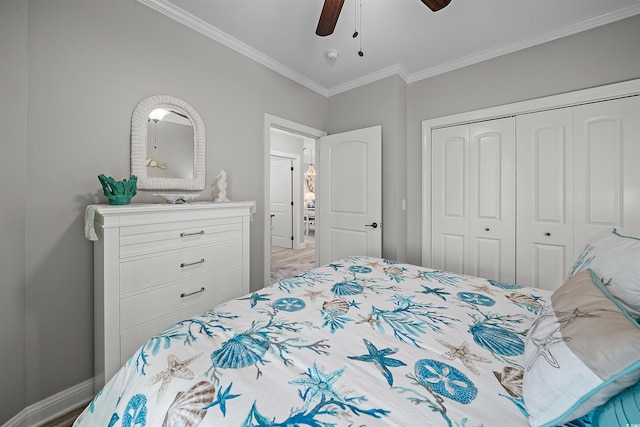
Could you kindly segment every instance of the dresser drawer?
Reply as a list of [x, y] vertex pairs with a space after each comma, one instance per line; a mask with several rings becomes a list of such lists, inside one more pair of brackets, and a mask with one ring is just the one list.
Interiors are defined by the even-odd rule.
[[216, 218], [214, 219], [186, 221], [167, 223], [160, 223], [126, 227], [120, 228], [120, 259], [124, 258], [200, 245], [224, 242], [230, 240], [242, 238], [242, 218]]
[[161, 317], [133, 328], [121, 332], [120, 337], [120, 365], [124, 364], [136, 351], [152, 337], [159, 334], [168, 327], [176, 323], [189, 318], [200, 315], [233, 298], [240, 296], [240, 290], [236, 289], [233, 295], [219, 296], [199, 303], [186, 309], [164, 315]]
[[151, 286], [179, 280], [183, 280], [193, 276], [203, 274], [243, 263], [243, 243], [240, 239], [223, 245], [215, 245], [162, 254], [151, 257], [143, 257], [130, 260], [120, 261], [120, 295], [140, 290]]
[[165, 286], [157, 286], [146, 292], [140, 292], [131, 294], [120, 299], [120, 329], [123, 330], [163, 316], [168, 313], [187, 310], [204, 302], [213, 300], [226, 301], [241, 295], [241, 287], [243, 271], [241, 265], [235, 266], [184, 281], [170, 283]]

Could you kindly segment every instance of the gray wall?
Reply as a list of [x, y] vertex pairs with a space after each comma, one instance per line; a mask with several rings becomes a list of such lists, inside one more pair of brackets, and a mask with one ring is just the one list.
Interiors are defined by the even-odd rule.
[[[327, 99], [133, 0], [2, 0], [1, 9], [2, 133], [2, 149], [0, 222], [2, 295], [0, 299], [0, 403], [0, 425], [29, 405], [93, 377], [93, 244], [83, 237], [83, 215], [86, 204], [106, 202], [96, 175], [102, 173], [121, 179], [129, 176], [130, 119], [137, 102], [148, 95], [165, 94], [184, 99], [199, 112], [207, 128], [207, 187], [201, 195], [209, 201], [217, 173], [224, 168], [229, 174], [228, 195], [237, 200], [257, 200], [257, 210], [251, 233], [251, 289], [263, 287], [263, 234], [264, 196], [261, 181], [264, 165], [264, 112], [319, 129], [328, 127]], [[140, 194], [133, 202], [160, 201], [157, 197]]]
[[27, 97], [27, 3], [22, 0], [1, 0], [0, 5], [0, 425], [24, 407], [26, 398], [25, 327], [25, 204], [27, 124], [26, 119]]
[[[330, 98], [325, 98], [220, 45], [132, 0], [1, 0], [0, 5], [0, 198], [0, 343], [0, 424], [34, 403], [92, 377], [93, 275], [92, 243], [83, 238], [83, 214], [86, 204], [105, 201], [96, 176], [101, 172], [121, 179], [129, 175], [129, 130], [131, 113], [139, 100], [152, 94], [168, 94], [186, 100], [202, 115], [207, 131], [207, 188], [201, 195], [209, 200], [216, 174], [223, 168], [229, 173], [228, 195], [237, 200], [257, 200], [256, 219], [263, 218], [265, 212], [263, 186], [254, 184], [263, 175], [263, 114], [267, 113], [332, 133], [379, 124], [383, 125], [384, 256], [419, 263], [421, 258], [420, 241], [421, 120], [449, 114], [640, 77], [640, 16], [408, 85], [394, 76]], [[251, 242], [251, 289], [260, 288], [263, 275], [263, 221], [253, 220]], [[138, 195], [133, 202], [160, 201], [152, 196]], [[402, 213], [400, 202], [406, 196], [409, 210]]]
[[421, 134], [421, 124], [422, 120], [478, 109], [633, 79], [640, 78], [640, 15], [567, 37], [413, 83], [408, 85], [407, 160], [408, 225], [407, 244], [407, 262], [421, 264], [421, 155], [422, 151]]
[[406, 197], [406, 149], [407, 145], [406, 132], [406, 84], [397, 76], [392, 76], [329, 98], [329, 134], [341, 132], [382, 124], [382, 193], [383, 207], [382, 211], [383, 249], [383, 257], [400, 260], [405, 258], [406, 222], [406, 212], [401, 211], [401, 200]]

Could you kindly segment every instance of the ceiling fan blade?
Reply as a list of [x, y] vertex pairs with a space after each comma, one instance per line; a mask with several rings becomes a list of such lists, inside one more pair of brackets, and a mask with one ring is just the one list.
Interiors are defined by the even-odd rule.
[[325, 0], [324, 3], [321, 14], [316, 31], [317, 36], [327, 36], [333, 33], [343, 5], [345, 0]]
[[452, 0], [422, 0], [423, 3], [433, 11], [435, 12], [440, 10], [447, 6], [451, 1]]

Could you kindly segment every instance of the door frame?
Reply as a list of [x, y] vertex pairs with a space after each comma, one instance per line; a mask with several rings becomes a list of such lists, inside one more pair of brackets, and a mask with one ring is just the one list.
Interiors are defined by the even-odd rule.
[[[301, 169], [301, 157], [296, 154], [279, 151], [271, 151], [271, 156], [273, 156], [288, 159], [292, 161], [295, 173], [292, 174], [292, 196], [295, 207], [299, 203], [303, 203], [301, 196], [300, 198], [301, 184], [301, 180], [299, 172]], [[298, 209], [292, 209], [292, 228], [293, 242], [292, 249], [300, 249], [304, 248], [303, 243], [301, 246], [300, 237], [301, 223], [302, 219]]]
[[[265, 113], [264, 116], [264, 146], [263, 157], [264, 161], [263, 188], [263, 194], [265, 199], [263, 219], [264, 225], [263, 264], [263, 287], [270, 285], [271, 257], [271, 243], [270, 212], [269, 208], [270, 204], [270, 167], [271, 145], [271, 129], [274, 128], [314, 139], [316, 146], [316, 154], [318, 151], [318, 139], [327, 135], [327, 132], [300, 124], [289, 120]], [[318, 232], [316, 235], [316, 253], [315, 257], [317, 266], [319, 245], [322, 243]], [[316, 156], [316, 165], [319, 164], [320, 159]]]

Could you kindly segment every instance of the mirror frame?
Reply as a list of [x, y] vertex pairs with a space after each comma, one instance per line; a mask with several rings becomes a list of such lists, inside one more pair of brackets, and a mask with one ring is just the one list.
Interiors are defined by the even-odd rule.
[[[204, 123], [196, 110], [183, 100], [167, 95], [153, 95], [145, 98], [138, 103], [133, 112], [131, 122], [131, 174], [137, 176], [137, 189], [162, 190], [203, 190], [205, 186], [205, 130]], [[160, 107], [170, 109], [185, 115], [192, 123], [194, 132], [193, 157], [193, 179], [182, 178], [148, 177], [146, 164], [147, 154], [148, 117], [151, 111]]]

